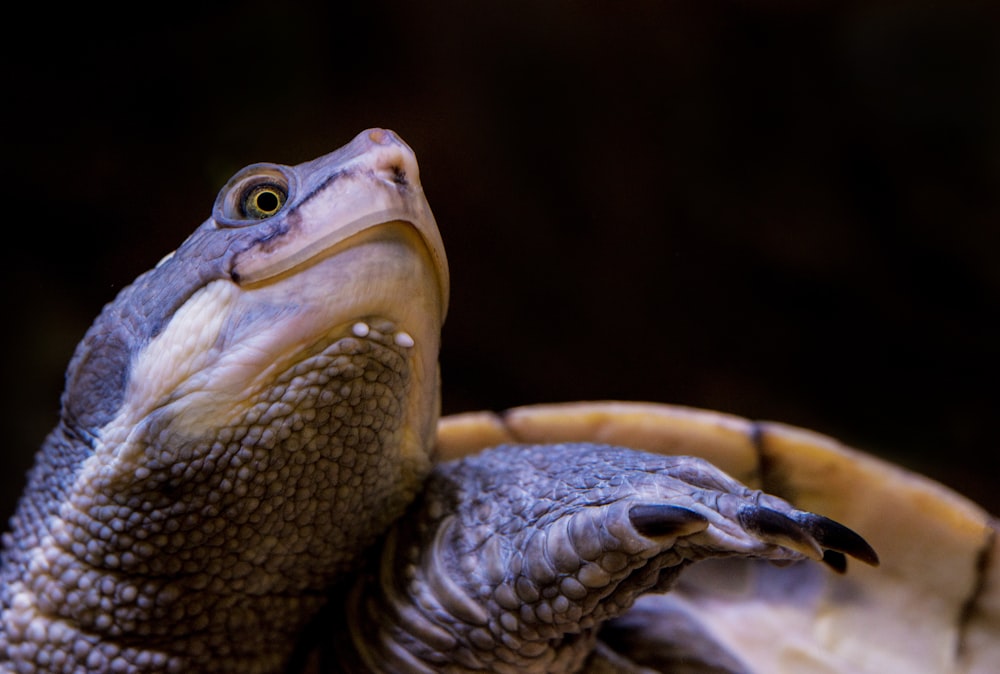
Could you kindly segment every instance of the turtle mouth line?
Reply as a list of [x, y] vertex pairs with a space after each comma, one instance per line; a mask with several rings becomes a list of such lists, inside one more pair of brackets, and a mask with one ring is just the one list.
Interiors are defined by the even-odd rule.
[[399, 226], [414, 230], [427, 248], [427, 243], [421, 235], [418, 227], [408, 220], [397, 218], [388, 218], [377, 215], [359, 219], [347, 229], [355, 231], [345, 236], [343, 228], [300, 246], [287, 256], [266, 266], [244, 272], [235, 267], [232, 273], [233, 281], [243, 288], [249, 290], [275, 283], [296, 275], [309, 268], [346, 250], [352, 249], [369, 241], [385, 238], [385, 232], [395, 226]]

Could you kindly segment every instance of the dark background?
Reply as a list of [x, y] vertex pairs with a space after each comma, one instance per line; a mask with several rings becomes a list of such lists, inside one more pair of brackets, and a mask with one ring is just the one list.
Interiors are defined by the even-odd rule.
[[618, 398], [680, 403], [811, 427], [924, 472], [1000, 512], [997, 428], [1000, 327], [1000, 15], [995, 2], [455, 2], [268, 2], [137, 5], [133, 16], [37, 5], [5, 23], [4, 114], [3, 386], [2, 517], [9, 513], [34, 450], [55, 421], [63, 370], [74, 346], [102, 305], [206, 219], [217, 190], [235, 169], [254, 161], [297, 163], [333, 150], [370, 125], [393, 128], [413, 146], [451, 259], [453, 294], [442, 354], [445, 412], [560, 400]]

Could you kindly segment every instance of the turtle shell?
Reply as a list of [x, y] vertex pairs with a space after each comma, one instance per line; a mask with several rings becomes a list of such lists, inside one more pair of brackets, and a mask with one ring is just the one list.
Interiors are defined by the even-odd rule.
[[678, 624], [716, 641], [733, 659], [722, 671], [771, 672], [923, 672], [982, 673], [1000, 671], [1000, 557], [997, 521], [979, 506], [940, 484], [817, 433], [777, 423], [753, 421], [716, 412], [653, 403], [583, 402], [517, 407], [502, 413], [476, 412], [443, 417], [438, 428], [438, 458], [454, 459], [500, 443], [581, 441], [612, 444], [661, 453], [692, 455], [707, 459], [740, 481], [788, 500], [798, 508], [822, 514], [851, 527], [871, 543], [882, 560], [878, 569], [855, 564], [842, 576], [808, 563], [779, 569], [765, 563], [736, 560], [705, 561], [689, 570], [673, 593], [643, 596], [610, 633], [614, 646], [647, 667], [678, 666], [683, 661], [667, 625]]

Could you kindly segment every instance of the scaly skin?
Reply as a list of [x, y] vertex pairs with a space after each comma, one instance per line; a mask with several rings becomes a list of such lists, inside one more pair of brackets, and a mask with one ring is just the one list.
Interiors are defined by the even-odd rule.
[[626, 662], [609, 663], [610, 649], [598, 647], [599, 627], [627, 610], [642, 593], [669, 591], [685, 566], [711, 557], [744, 557], [786, 562], [813, 557], [843, 571], [845, 552], [874, 565], [879, 561], [873, 550], [854, 532], [826, 518], [797, 510], [783, 500], [743, 486], [703, 460], [584, 443], [567, 445], [503, 446], [436, 467], [417, 503], [392, 529], [381, 549], [381, 565], [361, 578], [351, 594], [346, 620], [353, 644], [340, 653], [340, 664], [346, 671], [395, 672], [540, 672], [621, 671]]
[[[171, 255], [109, 303], [82, 341], [69, 367], [60, 420], [39, 453], [3, 547], [0, 598], [0, 670], [22, 672], [281, 672], [303, 626], [326, 601], [326, 589], [358, 564], [359, 555], [415, 496], [432, 464], [429, 453], [438, 411], [437, 353], [447, 298], [447, 269], [439, 235], [421, 191], [414, 155], [392, 132], [372, 129], [331, 155], [294, 167], [255, 165], [237, 174], [221, 192], [212, 217]], [[265, 195], [248, 213], [240, 201], [263, 182]]]

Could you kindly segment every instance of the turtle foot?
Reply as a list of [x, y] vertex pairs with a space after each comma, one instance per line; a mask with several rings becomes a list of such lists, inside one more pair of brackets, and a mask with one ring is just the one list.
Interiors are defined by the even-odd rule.
[[354, 649], [367, 668], [378, 671], [433, 671], [446, 664], [454, 671], [579, 671], [597, 644], [598, 627], [627, 610], [641, 594], [669, 591], [686, 565], [711, 557], [752, 557], [783, 563], [806, 559], [821, 560], [840, 572], [846, 568], [846, 554], [875, 565], [878, 557], [862, 537], [835, 521], [796, 509], [780, 498], [747, 488], [701, 459], [653, 454], [594, 444], [504, 446], [437, 467], [417, 504], [395, 527], [381, 550], [379, 572], [367, 574], [356, 587], [351, 605]]
[[[846, 560], [842, 552], [872, 566], [879, 566], [879, 557], [875, 551], [864, 538], [849, 528], [829, 518], [809, 512], [797, 511], [793, 516], [794, 521], [803, 527], [824, 550], [823, 561], [836, 570], [843, 572], [846, 568]], [[833, 563], [832, 559], [839, 559], [839, 562]]]

